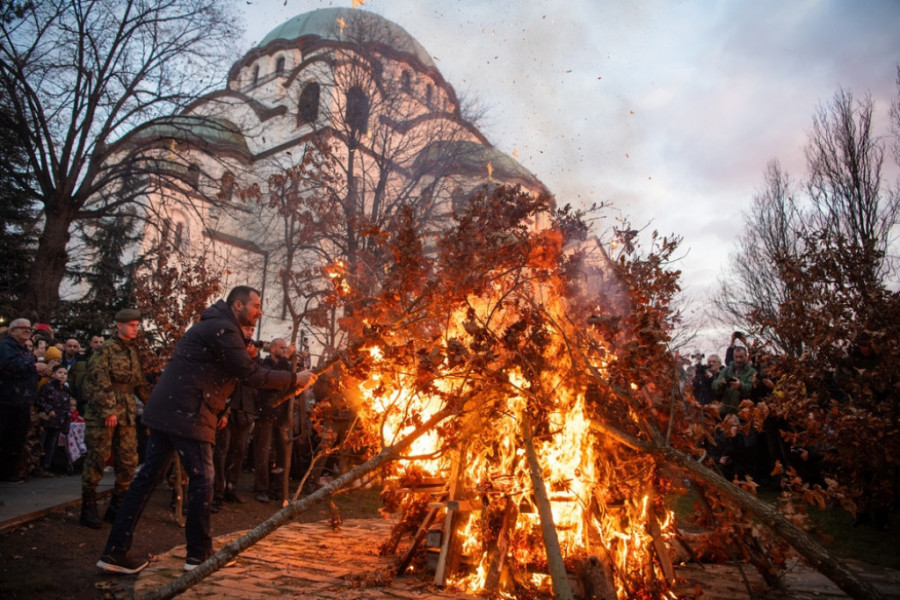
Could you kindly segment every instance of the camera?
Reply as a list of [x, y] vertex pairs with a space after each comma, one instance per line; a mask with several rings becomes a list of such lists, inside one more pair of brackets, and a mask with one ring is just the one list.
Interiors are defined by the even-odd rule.
[[735, 338], [744, 340], [744, 334], [740, 331], [734, 331], [732, 335]]
[[247, 343], [252, 345], [259, 349], [262, 349], [264, 345], [264, 342], [260, 340], [249, 340]]

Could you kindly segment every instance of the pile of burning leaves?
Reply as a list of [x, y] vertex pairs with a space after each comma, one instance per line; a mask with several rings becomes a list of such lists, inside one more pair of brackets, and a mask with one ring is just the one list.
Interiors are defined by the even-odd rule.
[[[438, 583], [469, 591], [486, 591], [512, 597], [528, 597], [567, 585], [565, 572], [575, 573], [579, 595], [591, 597], [662, 597], [674, 583], [669, 547], [675, 530], [663, 497], [670, 487], [657, 458], [621, 440], [651, 441], [664, 436], [681, 399], [671, 394], [672, 359], [666, 350], [667, 296], [674, 291], [676, 278], [658, 264], [642, 263], [638, 275], [610, 261], [587, 237], [580, 215], [553, 207], [551, 200], [508, 188], [494, 188], [475, 195], [455, 218], [456, 224], [436, 241], [438, 252], [427, 255], [410, 219], [405, 220], [390, 245], [395, 258], [377, 301], [352, 297], [353, 286], [341, 281], [342, 300], [349, 309], [345, 323], [356, 342], [346, 357], [345, 395], [349, 395], [360, 420], [346, 443], [351, 446], [388, 447], [414, 432], [421, 434], [400, 459], [389, 465], [384, 510], [403, 510], [403, 518], [382, 550], [395, 551], [401, 538], [442, 520]], [[642, 278], [643, 302], [635, 306], [622, 279], [630, 274]], [[425, 544], [405, 561], [417, 569], [427, 558]]]

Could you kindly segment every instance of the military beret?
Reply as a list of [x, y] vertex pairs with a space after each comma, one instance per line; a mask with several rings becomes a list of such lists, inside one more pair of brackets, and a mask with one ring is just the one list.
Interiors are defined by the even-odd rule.
[[116, 313], [114, 318], [116, 322], [127, 322], [136, 320], [140, 320], [141, 314], [139, 310], [135, 309], [122, 309]]

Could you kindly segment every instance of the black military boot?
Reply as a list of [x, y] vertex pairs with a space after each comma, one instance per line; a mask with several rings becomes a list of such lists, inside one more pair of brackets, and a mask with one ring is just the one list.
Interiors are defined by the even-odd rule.
[[100, 529], [102, 526], [102, 522], [99, 516], [97, 508], [95, 491], [86, 491], [82, 490], [82, 503], [79, 524], [94, 529]]
[[112, 523], [115, 521], [117, 510], [121, 504], [124, 494], [120, 492], [113, 492], [110, 498], [110, 502], [103, 518], [104, 522]]

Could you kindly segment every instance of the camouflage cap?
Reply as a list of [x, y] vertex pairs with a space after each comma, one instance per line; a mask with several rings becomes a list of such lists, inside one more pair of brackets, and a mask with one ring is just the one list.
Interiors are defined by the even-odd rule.
[[116, 322], [127, 322], [136, 320], [140, 320], [141, 314], [139, 310], [135, 309], [122, 309], [116, 313], [114, 318]]

